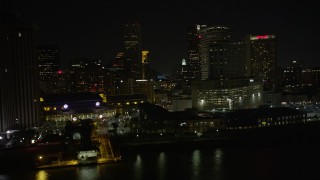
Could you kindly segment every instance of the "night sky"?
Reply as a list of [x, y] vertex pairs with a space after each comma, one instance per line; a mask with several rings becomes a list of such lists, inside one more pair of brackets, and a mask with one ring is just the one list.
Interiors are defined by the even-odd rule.
[[278, 65], [285, 65], [294, 60], [304, 61], [305, 66], [320, 66], [319, 52], [319, 33], [320, 17], [318, 7], [314, 2], [303, 1], [299, 3], [264, 1], [244, 1], [240, 2], [223, 1], [172, 1], [138, 1], [90, 0], [84, 1], [54, 0], [2, 0], [0, 10], [18, 12], [26, 19], [36, 22], [39, 27], [40, 44], [51, 44], [56, 45], [61, 49], [62, 63], [65, 68], [69, 59], [81, 57], [98, 58], [108, 62], [114, 59], [116, 52], [121, 50], [122, 45], [121, 30], [121, 25], [128, 20], [136, 19], [142, 23], [142, 42], [143, 48], [150, 51], [150, 58], [155, 69], [161, 72], [170, 72], [173, 66], [186, 57], [186, 30], [188, 25], [195, 24], [227, 25], [234, 29], [236, 37], [241, 38], [248, 34], [256, 35], [275, 34], [278, 38]]

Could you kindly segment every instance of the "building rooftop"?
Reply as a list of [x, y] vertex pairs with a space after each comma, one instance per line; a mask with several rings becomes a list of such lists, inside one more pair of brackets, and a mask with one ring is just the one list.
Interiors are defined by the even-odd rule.
[[147, 97], [143, 94], [127, 94], [129, 95], [124, 95], [108, 96], [107, 99], [108, 103], [113, 102], [131, 101], [136, 100], [147, 100]]
[[255, 119], [261, 117], [274, 117], [292, 115], [300, 115], [304, 113], [300, 111], [295, 109], [284, 107], [276, 107], [274, 108], [263, 108], [245, 109], [241, 109], [230, 112], [225, 115], [230, 118], [245, 119], [249, 119], [253, 118]]
[[72, 93], [68, 94], [62, 93], [60, 94], [48, 94], [43, 97], [43, 102], [44, 104], [67, 103], [72, 103], [90, 101], [102, 101], [102, 98], [98, 95], [100, 94], [92, 93]]

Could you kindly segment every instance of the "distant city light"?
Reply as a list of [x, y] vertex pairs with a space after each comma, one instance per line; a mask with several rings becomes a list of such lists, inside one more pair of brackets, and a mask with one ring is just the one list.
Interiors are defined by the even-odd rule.
[[97, 102], [95, 103], [96, 107], [100, 106], [100, 102]]
[[258, 35], [256, 36], [252, 36], [251, 35], [250, 40], [254, 40], [267, 39], [271, 39], [276, 37], [273, 35]]
[[57, 70], [59, 71], [56, 73], [61, 74], [64, 72], [62, 70]]
[[261, 35], [259, 36], [258, 34], [257, 38], [260, 39], [266, 39], [270, 37], [267, 35]]
[[182, 66], [185, 66], [186, 64], [186, 60], [184, 59], [182, 59]]
[[68, 109], [68, 104], [64, 104], [63, 107], [63, 109]]

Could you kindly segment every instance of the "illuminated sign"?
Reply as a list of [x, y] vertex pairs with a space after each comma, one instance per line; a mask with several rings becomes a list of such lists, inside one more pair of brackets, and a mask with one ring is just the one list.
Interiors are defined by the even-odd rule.
[[276, 37], [273, 35], [258, 35], [256, 36], [250, 36], [250, 40], [255, 40], [268, 39], [272, 39]]

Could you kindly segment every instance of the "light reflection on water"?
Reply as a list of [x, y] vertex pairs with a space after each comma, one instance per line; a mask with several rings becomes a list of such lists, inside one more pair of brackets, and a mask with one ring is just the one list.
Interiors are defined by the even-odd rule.
[[45, 170], [41, 170], [36, 173], [36, 177], [35, 180], [47, 180], [48, 178], [48, 174]]
[[213, 167], [215, 176], [219, 179], [221, 179], [223, 176], [223, 169], [222, 164], [224, 156], [223, 152], [221, 148], [218, 148], [214, 150], [214, 157], [213, 161], [214, 163]]
[[[126, 159], [122, 162], [100, 165], [41, 170], [37, 171], [14, 171], [6, 173], [0, 173], [0, 179], [6, 179], [10, 180], [21, 179], [46, 180], [59, 179], [77, 179], [81, 180], [106, 179], [155, 179], [159, 180], [170, 179], [213, 179], [217, 180], [234, 179], [276, 179], [283, 176], [283, 179], [294, 179], [298, 177], [303, 180], [305, 175], [315, 175], [319, 177], [315, 166], [310, 165], [320, 162], [320, 147], [306, 148], [279, 147], [271, 148], [242, 148], [237, 147], [233, 148], [218, 148], [194, 150], [177, 150], [161, 152], [162, 151], [145, 151], [138, 154], [134, 153], [128, 154]], [[293, 158], [296, 163], [291, 163]]]
[[191, 160], [193, 176], [195, 179], [199, 176], [200, 168], [201, 168], [200, 166], [201, 156], [200, 158], [201, 154], [199, 150], [194, 150], [192, 154], [192, 158]]
[[159, 179], [165, 179], [166, 165], [166, 154], [163, 152], [161, 152], [159, 156], [157, 165], [158, 167]]
[[143, 170], [143, 166], [141, 158], [140, 154], [139, 156], [138, 154], [134, 163], [134, 172], [135, 176], [133, 177], [136, 179], [141, 179], [142, 177]]
[[77, 168], [77, 175], [79, 178], [77, 179], [82, 180], [98, 179], [100, 178], [100, 174], [99, 172], [100, 166], [85, 166]]

